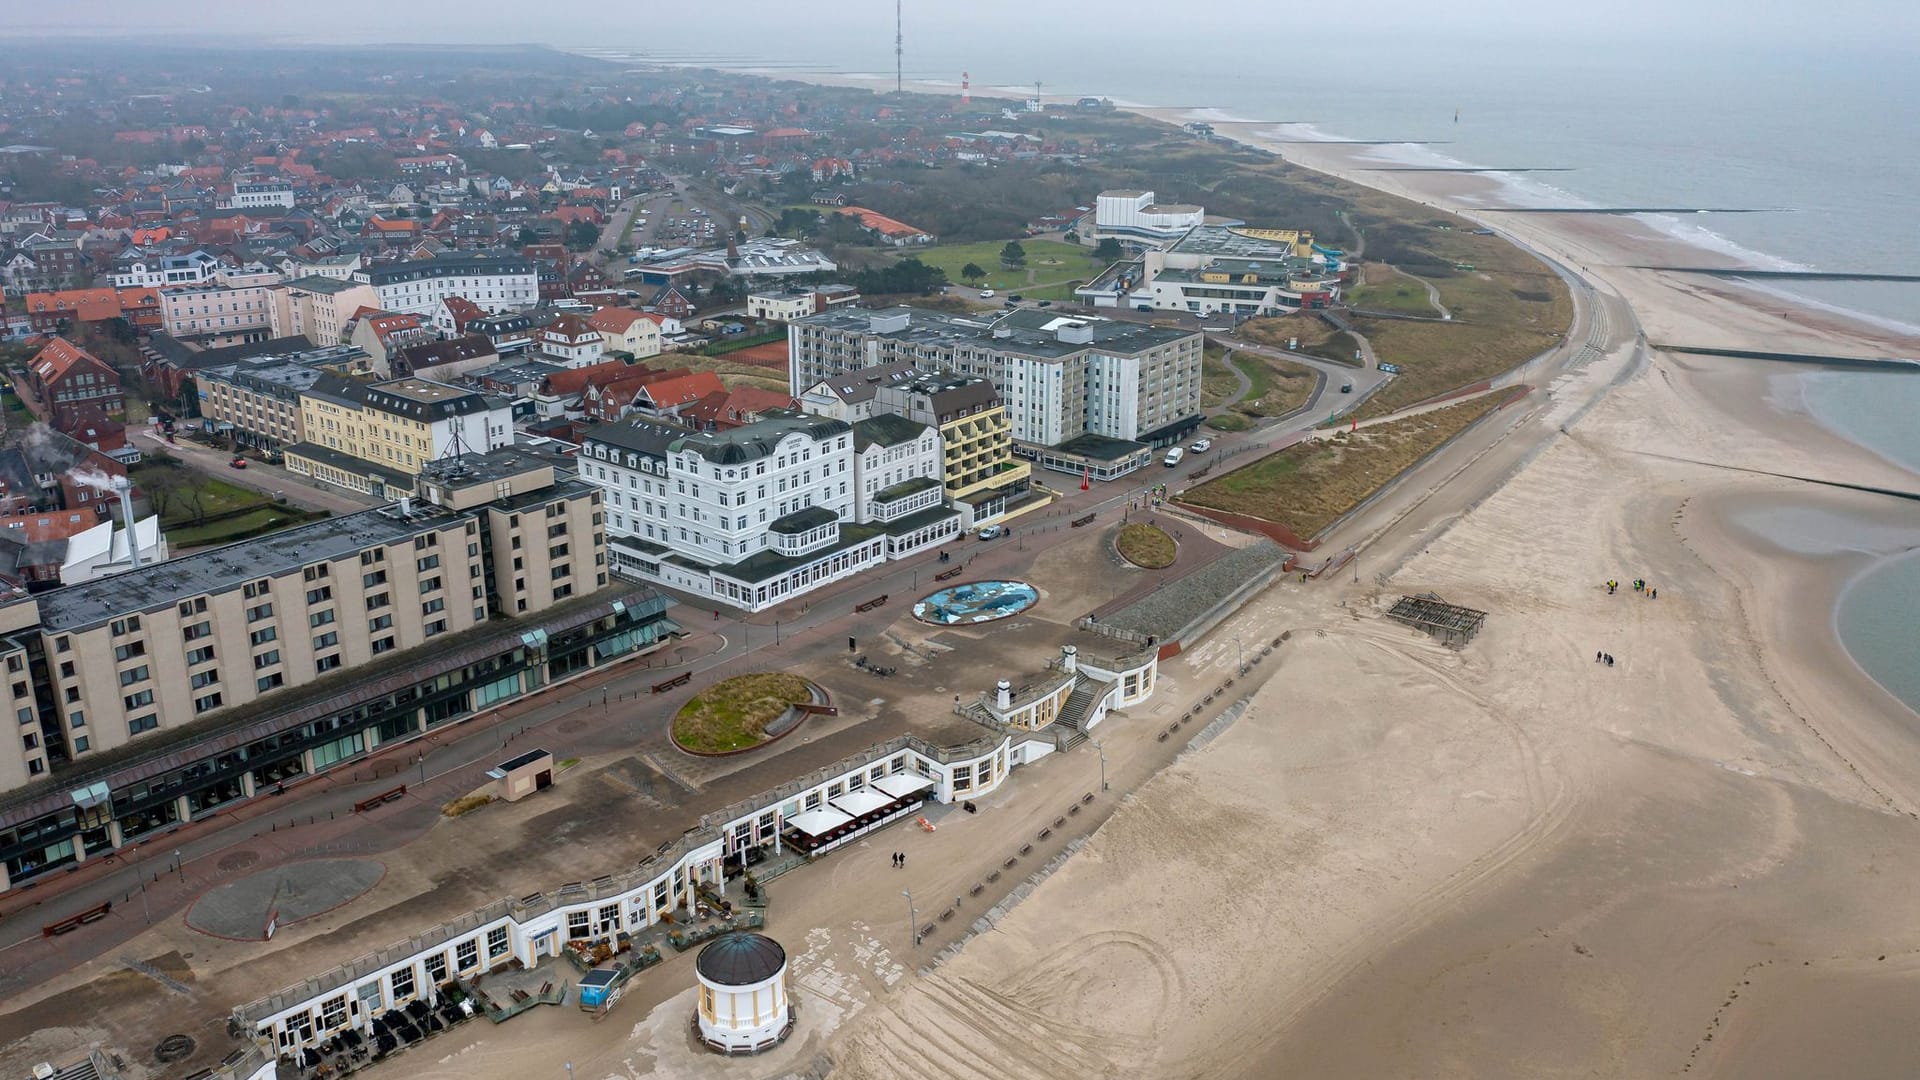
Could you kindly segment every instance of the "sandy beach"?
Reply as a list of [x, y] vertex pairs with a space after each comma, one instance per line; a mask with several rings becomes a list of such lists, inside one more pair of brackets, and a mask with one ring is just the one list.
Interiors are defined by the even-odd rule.
[[[1270, 592], [1215, 634], [1294, 632], [1282, 669], [1230, 731], [1142, 788], [1087, 847], [984, 938], [871, 1009], [833, 1048], [837, 1076], [1044, 1076], [1072, 1070], [1114, 1076], [1907, 1076], [1920, 1065], [1905, 1019], [1920, 988], [1920, 933], [1909, 918], [1920, 862], [1907, 854], [1920, 801], [1920, 719], [1861, 673], [1837, 642], [1830, 613], [1839, 590], [1878, 551], [1912, 545], [1920, 519], [1912, 504], [1714, 467], [1720, 465], [1915, 490], [1920, 479], [1777, 405], [1768, 391], [1780, 368], [1655, 353], [1638, 363], [1626, 338], [1611, 358], [1624, 378], [1591, 410], [1491, 491], [1441, 490], [1432, 501], [1472, 507], [1415, 536], [1386, 531], [1375, 540], [1394, 568], [1386, 579]], [[1627, 305], [1652, 342], [1910, 356], [1918, 343], [1731, 286], [1624, 268], [1623, 263], [1717, 262], [1630, 219], [1485, 214], [1486, 223], [1570, 267]], [[1273, 146], [1297, 162], [1448, 209], [1487, 204], [1493, 184], [1482, 176], [1366, 172], [1356, 147]], [[1046, 1018], [1032, 1051], [976, 1064], [942, 1053], [936, 1033], [971, 1023], [985, 998]], [[1491, 613], [1486, 632], [1465, 651], [1448, 651], [1380, 617], [1393, 596], [1426, 590]], [[1816, 534], [1836, 524], [1878, 539], [1822, 549]], [[1653, 581], [1660, 599], [1604, 592], [1604, 579]], [[1567, 379], [1548, 395], [1592, 394], [1592, 380]]]

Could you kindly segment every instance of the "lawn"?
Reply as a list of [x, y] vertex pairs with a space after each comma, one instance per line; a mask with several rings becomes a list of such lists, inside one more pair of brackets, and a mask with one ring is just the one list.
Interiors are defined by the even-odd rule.
[[1313, 369], [1284, 360], [1242, 352], [1233, 357], [1233, 364], [1247, 376], [1253, 386], [1248, 394], [1233, 406], [1233, 410], [1252, 417], [1271, 417], [1285, 415], [1304, 405], [1311, 396], [1318, 376]]
[[1163, 530], [1153, 525], [1135, 523], [1123, 526], [1116, 540], [1116, 547], [1122, 557], [1135, 565], [1148, 569], [1160, 569], [1171, 565], [1176, 559], [1176, 546], [1172, 538]]
[[1208, 482], [1179, 496], [1181, 502], [1276, 522], [1303, 539], [1311, 539], [1437, 447], [1498, 407], [1506, 395], [1492, 394], [1454, 406], [1328, 438], [1300, 443]]
[[999, 255], [1006, 241], [934, 246], [911, 251], [906, 254], [945, 271], [950, 281], [957, 285], [973, 285], [963, 279], [960, 270], [969, 263], [976, 264], [990, 275], [974, 287], [1014, 292], [1036, 299], [1072, 299], [1071, 287], [1041, 288], [1045, 283], [1062, 282], [1072, 279], [1087, 280], [1098, 270], [1098, 264], [1091, 257], [1092, 249], [1056, 241], [1020, 238], [1020, 242], [1026, 253], [1026, 263], [1024, 269], [1010, 270], [1002, 266]]
[[1232, 412], [1228, 412], [1209, 417], [1204, 422], [1205, 426], [1220, 431], [1235, 432], [1247, 430], [1252, 426], [1252, 421], [1242, 414]]
[[194, 547], [216, 546], [266, 534], [329, 516], [326, 511], [308, 511], [288, 506], [269, 504], [231, 517], [199, 525], [163, 526], [170, 548], [176, 551]]
[[1208, 344], [1203, 351], [1202, 376], [1202, 395], [1201, 408], [1206, 409], [1218, 408], [1237, 391], [1240, 382], [1227, 362], [1227, 350]]
[[1364, 283], [1351, 289], [1345, 297], [1353, 308], [1430, 316], [1439, 314], [1431, 305], [1426, 287], [1422, 282], [1385, 263], [1365, 263], [1363, 269]]
[[696, 753], [723, 753], [747, 748], [766, 741], [766, 727], [786, 712], [790, 705], [812, 700], [808, 682], [799, 676], [780, 672], [766, 672], [737, 676], [721, 681], [693, 698], [673, 718], [671, 733], [676, 745]]
[[1364, 404], [1361, 417], [1382, 415], [1511, 369], [1561, 341], [1572, 313], [1565, 291], [1535, 292], [1525, 286], [1538, 284], [1511, 275], [1470, 272], [1437, 281], [1444, 302], [1456, 317], [1446, 323], [1357, 318], [1354, 326], [1369, 339], [1379, 360], [1399, 365], [1403, 371]]
[[[266, 494], [194, 470], [184, 465], [150, 459], [129, 469], [129, 477], [136, 485], [152, 494], [164, 486], [169, 492], [161, 517], [163, 526], [171, 534], [173, 529], [206, 517], [247, 508], [265, 508], [271, 504]], [[199, 503], [195, 506], [189, 492], [197, 492]]]

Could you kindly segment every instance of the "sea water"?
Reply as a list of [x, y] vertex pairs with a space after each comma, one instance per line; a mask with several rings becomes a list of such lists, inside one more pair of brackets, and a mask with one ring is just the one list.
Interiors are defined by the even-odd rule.
[[1911, 553], [1876, 563], [1856, 577], [1842, 594], [1836, 616], [1836, 628], [1847, 651], [1869, 676], [1916, 711], [1920, 713], [1920, 661], [1915, 638], [1920, 629], [1920, 551]]

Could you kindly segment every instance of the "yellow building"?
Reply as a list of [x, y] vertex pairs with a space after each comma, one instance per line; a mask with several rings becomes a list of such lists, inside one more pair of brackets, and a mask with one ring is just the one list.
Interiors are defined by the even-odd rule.
[[484, 452], [512, 444], [511, 406], [505, 400], [427, 379], [409, 378], [375, 384], [328, 374], [300, 394], [303, 441], [285, 450], [287, 469], [334, 485], [383, 497], [410, 493], [416, 476], [431, 463], [454, 454]]
[[942, 441], [943, 482], [948, 503], [962, 511], [964, 528], [1002, 517], [1030, 487], [1031, 465], [1014, 457], [1011, 422], [991, 380], [978, 376], [938, 373], [909, 378], [877, 388], [873, 401], [874, 413], [894, 413], [937, 427]]

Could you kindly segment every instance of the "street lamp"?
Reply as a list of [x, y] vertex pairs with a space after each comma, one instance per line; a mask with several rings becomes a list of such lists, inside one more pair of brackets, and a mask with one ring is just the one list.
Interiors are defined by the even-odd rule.
[[902, 894], [907, 900], [909, 906], [910, 922], [910, 935], [913, 945], [918, 946], [919, 938], [917, 927], [917, 915], [911, 895], [910, 890], [903, 889]]
[[1103, 744], [1097, 740], [1092, 740], [1093, 744], [1096, 748], [1099, 757], [1101, 774], [1101, 790], [1106, 791], [1109, 787], [1106, 773], [1107, 767], [1107, 761]]
[[1244, 648], [1240, 635], [1235, 635], [1232, 639], [1236, 645], [1238, 653], [1238, 670], [1240, 674], [1244, 675], [1246, 670], [1244, 655]]

